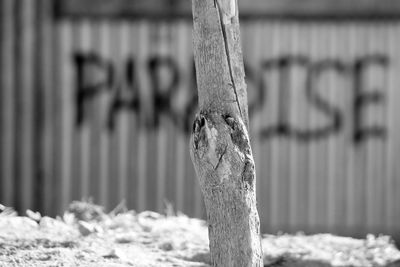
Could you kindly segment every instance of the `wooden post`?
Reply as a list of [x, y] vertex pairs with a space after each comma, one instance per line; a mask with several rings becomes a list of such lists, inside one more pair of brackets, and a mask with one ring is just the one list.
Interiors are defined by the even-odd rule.
[[262, 266], [262, 254], [259, 229], [260, 225], [256, 204], [255, 167], [251, 149], [248, 131], [248, 119], [247, 96], [241, 47], [237, 4], [237, 0], [192, 0], [194, 28], [194, 52], [199, 100], [199, 111], [194, 122], [190, 145], [191, 156], [199, 181], [203, 195], [208, 217], [211, 259], [213, 266]]

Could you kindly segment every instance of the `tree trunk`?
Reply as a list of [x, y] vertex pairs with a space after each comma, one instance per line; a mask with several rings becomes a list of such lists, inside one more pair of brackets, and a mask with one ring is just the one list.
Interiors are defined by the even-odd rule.
[[241, 47], [237, 6], [236, 0], [193, 0], [194, 42], [194, 52], [199, 100], [199, 111], [194, 122], [190, 145], [191, 157], [199, 180], [205, 203], [208, 218], [211, 259], [213, 266], [262, 266], [262, 254], [259, 229], [260, 225], [256, 204], [255, 167], [251, 149], [248, 131], [248, 119], [247, 96]]

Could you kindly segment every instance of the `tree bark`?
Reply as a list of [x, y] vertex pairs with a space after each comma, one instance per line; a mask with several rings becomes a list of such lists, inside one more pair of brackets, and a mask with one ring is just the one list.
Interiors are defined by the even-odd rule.
[[256, 203], [255, 167], [251, 149], [248, 131], [248, 119], [247, 96], [241, 47], [237, 6], [236, 0], [193, 0], [194, 42], [194, 52], [199, 100], [199, 111], [194, 121], [190, 144], [191, 157], [198, 177], [206, 208], [208, 220], [211, 259], [213, 266], [262, 266], [262, 254], [260, 238], [260, 226]]

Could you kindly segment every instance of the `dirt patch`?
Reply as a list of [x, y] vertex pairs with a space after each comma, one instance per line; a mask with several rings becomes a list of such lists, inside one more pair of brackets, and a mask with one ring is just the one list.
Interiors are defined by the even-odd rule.
[[[63, 216], [55, 218], [41, 217], [39, 213], [28, 212], [26, 217], [17, 216], [12, 210], [3, 206], [0, 215], [0, 266], [86, 266], [135, 266], [139, 267], [150, 266], [210, 266], [206, 223], [201, 220], [189, 218], [183, 214], [165, 215], [147, 211], [140, 213], [128, 211], [122, 205], [106, 215], [101, 207], [85, 202], [73, 202]], [[329, 234], [311, 236], [299, 235], [267, 235], [263, 236], [264, 266], [355, 266], [359, 267], [378, 266], [400, 266], [400, 254], [389, 237], [375, 237], [370, 235], [364, 240], [333, 236]]]

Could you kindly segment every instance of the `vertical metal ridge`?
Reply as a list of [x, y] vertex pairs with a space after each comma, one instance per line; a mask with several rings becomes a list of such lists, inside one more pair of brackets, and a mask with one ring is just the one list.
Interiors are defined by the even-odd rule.
[[[337, 212], [335, 215], [335, 223], [341, 229], [337, 229], [343, 234], [347, 234], [344, 230], [348, 228], [349, 219], [348, 215], [350, 205], [349, 200], [351, 193], [348, 186], [348, 163], [350, 155], [348, 151], [349, 147], [349, 143], [352, 139], [351, 126], [347, 114], [352, 114], [349, 107], [352, 100], [351, 95], [351, 81], [338, 79], [339, 75], [333, 78], [333, 82], [335, 93], [337, 106], [342, 112], [341, 125], [343, 129], [338, 138], [337, 144], [334, 145], [337, 151], [335, 158], [336, 163], [334, 169], [334, 178], [338, 187], [337, 194], [335, 198], [335, 202], [337, 206]], [[332, 58], [338, 58], [342, 56], [344, 58], [349, 58], [348, 49], [348, 44], [349, 42], [347, 34], [348, 29], [342, 25], [336, 25], [335, 42], [332, 48], [333, 52]]]
[[43, 98], [40, 102], [37, 107], [40, 111], [38, 115], [42, 121], [41, 129], [37, 129], [38, 134], [37, 139], [38, 144], [36, 153], [40, 156], [40, 165], [36, 166], [39, 170], [37, 171], [41, 177], [40, 192], [42, 201], [40, 211], [45, 214], [53, 214], [51, 207], [53, 188], [53, 183], [55, 176], [55, 161], [53, 152], [54, 148], [54, 137], [55, 133], [54, 128], [54, 114], [55, 112], [53, 103], [54, 95], [54, 82], [53, 74], [54, 66], [53, 62], [54, 44], [53, 40], [54, 24], [52, 20], [52, 0], [40, 0], [38, 13], [40, 17], [38, 33], [38, 46], [40, 49], [40, 57], [38, 58], [41, 63], [37, 73], [39, 81], [37, 85], [42, 94], [38, 96]]
[[[171, 115], [167, 114], [167, 133], [169, 137], [167, 157], [166, 159], [167, 165], [167, 178], [165, 186], [166, 192], [166, 199], [172, 203], [175, 209], [177, 209], [177, 199], [181, 192], [177, 191], [178, 187], [177, 182], [178, 170], [176, 167], [178, 158], [170, 155], [177, 155], [179, 146], [178, 145], [180, 133], [184, 131], [184, 128], [179, 126], [179, 121]], [[179, 106], [178, 98], [183, 82], [182, 66], [180, 63], [180, 59], [187, 56], [185, 53], [185, 48], [181, 51], [177, 53], [176, 51], [179, 47], [180, 43], [180, 36], [184, 33], [184, 29], [182, 28], [179, 20], [176, 20], [168, 24], [168, 40], [169, 38], [167, 56], [171, 58], [175, 62], [175, 66], [177, 70], [178, 81], [172, 90], [170, 102], [170, 109], [173, 111], [168, 113], [175, 113]]]
[[[120, 44], [121, 40], [118, 35], [121, 24], [117, 21], [104, 21], [100, 22], [101, 34], [101, 43], [106, 43], [102, 47], [99, 52], [106, 60], [110, 62], [113, 69], [113, 79], [108, 92], [106, 91], [101, 94], [105, 101], [101, 103], [100, 110], [105, 110], [109, 116], [111, 111], [110, 108], [112, 104], [112, 96], [117, 90], [121, 90], [122, 82], [124, 78], [123, 73], [123, 64], [120, 60], [121, 49]], [[107, 194], [106, 209], [112, 209], [122, 201], [118, 196], [119, 184], [119, 172], [121, 171], [118, 167], [121, 160], [118, 156], [119, 130], [120, 113], [116, 113], [113, 118], [114, 120], [113, 126], [109, 129], [108, 129], [106, 117], [105, 120], [102, 132], [104, 132], [108, 140], [108, 143], [104, 152], [107, 153], [108, 161], [108, 170], [106, 179], [107, 183]]]
[[[140, 119], [138, 113], [129, 113], [127, 119], [129, 120], [130, 124], [128, 128], [128, 154], [127, 156], [128, 160], [127, 164], [128, 166], [127, 195], [127, 205], [137, 210], [138, 208], [139, 168], [139, 163], [138, 159], [140, 150], [139, 149], [139, 123]], [[138, 63], [139, 45], [140, 41], [138, 37], [139, 35], [139, 23], [128, 23], [129, 31], [129, 48], [128, 55], [134, 60], [135, 64], [130, 73], [132, 80], [132, 97], [138, 99], [140, 96], [138, 89], [139, 84], [138, 77], [139, 74], [138, 69], [139, 65]]]
[[[386, 231], [390, 233], [396, 232], [400, 230], [397, 222], [400, 221], [400, 211], [398, 203], [400, 203], [399, 192], [400, 187], [398, 181], [396, 184], [396, 178], [398, 179], [398, 172], [396, 172], [396, 167], [397, 163], [392, 159], [400, 158], [400, 143], [398, 138], [392, 138], [392, 136], [400, 136], [400, 124], [396, 112], [396, 106], [400, 98], [400, 91], [396, 85], [400, 83], [398, 72], [398, 70], [391, 66], [396, 63], [391, 62], [389, 70], [388, 81], [388, 89], [386, 101], [388, 108], [386, 122], [387, 122], [388, 136], [386, 146], [386, 172], [385, 183], [386, 181], [385, 190], [385, 219]], [[399, 30], [400, 22], [393, 22], [388, 25], [387, 33], [388, 37], [387, 44], [387, 50], [390, 58], [399, 59], [400, 55], [399, 50], [397, 45], [399, 40], [398, 35], [400, 32]], [[396, 152], [396, 146], [397, 148], [397, 155]]]
[[[354, 195], [354, 191], [356, 186], [355, 181], [355, 169], [354, 171], [355, 165], [355, 150], [351, 147], [347, 147], [348, 158], [347, 173], [347, 182], [346, 186], [347, 192], [347, 211], [346, 216], [347, 220], [346, 227], [349, 228], [357, 228], [356, 221], [356, 217], [360, 216], [359, 211], [355, 205]], [[352, 41], [358, 37], [355, 34], [355, 28], [354, 24], [348, 25], [348, 30], [346, 33], [344, 41], [348, 45], [348, 49], [343, 50], [343, 56], [350, 58], [354, 58], [353, 52], [354, 48], [354, 41]], [[351, 110], [345, 110], [346, 114], [351, 114]], [[350, 127], [353, 127], [352, 123]]]
[[[369, 199], [367, 195], [368, 177], [371, 174], [367, 172], [368, 156], [368, 143], [365, 145], [354, 146], [353, 148], [355, 151], [355, 170], [356, 170], [354, 178], [355, 180], [355, 185], [353, 195], [355, 196], [354, 201], [355, 199], [354, 206], [356, 211], [353, 215], [354, 220], [356, 229], [355, 232], [358, 231], [357, 235], [359, 235], [367, 229], [368, 225], [368, 205], [367, 200]], [[367, 34], [365, 27], [361, 27], [360, 23], [356, 23], [355, 28], [353, 43], [351, 43], [353, 51], [353, 59], [359, 58], [365, 55], [368, 43]]]
[[149, 188], [154, 187], [156, 188], [156, 211], [161, 212], [164, 210], [164, 201], [172, 201], [166, 197], [166, 183], [169, 177], [167, 177], [167, 159], [166, 155], [168, 152], [168, 138], [166, 130], [166, 123], [165, 118], [161, 115], [160, 121], [160, 125], [158, 130], [156, 140], [157, 138], [157, 158], [156, 163], [157, 161], [156, 174], [156, 184], [148, 184]]
[[[383, 187], [384, 193], [383, 205], [384, 213], [384, 227], [386, 232], [389, 233], [393, 231], [393, 223], [394, 219], [392, 213], [393, 207], [393, 203], [392, 201], [394, 197], [393, 191], [392, 178], [393, 171], [391, 167], [392, 167], [392, 163], [391, 159], [393, 158], [392, 153], [393, 153], [392, 144], [393, 139], [389, 137], [392, 132], [392, 118], [391, 113], [395, 113], [392, 111], [393, 105], [393, 101], [392, 97], [388, 97], [394, 95], [392, 91], [394, 86], [394, 74], [393, 67], [390, 67], [388, 71], [387, 78], [387, 86], [386, 103], [387, 107], [385, 117], [385, 121], [388, 128], [388, 137], [384, 146], [385, 150], [385, 157], [386, 159], [384, 163], [385, 172], [385, 176], [383, 178], [385, 182], [384, 189]], [[391, 22], [386, 25], [385, 29], [386, 39], [386, 43], [382, 48], [388, 52], [389, 58], [395, 58], [394, 52], [395, 50], [393, 46], [394, 38], [393, 36], [394, 32], [395, 22]]]
[[[395, 233], [400, 232], [400, 225], [396, 222], [400, 222], [400, 205], [397, 204], [400, 203], [400, 181], [399, 177], [400, 171], [400, 164], [393, 159], [400, 159], [400, 121], [396, 112], [391, 113], [393, 125], [390, 129], [391, 136], [397, 136], [398, 138], [394, 139], [393, 146], [393, 157], [390, 157], [394, 160], [392, 162], [393, 164], [391, 169], [393, 169], [393, 188], [394, 197], [393, 201], [394, 205], [394, 209], [391, 211], [394, 215], [393, 226]], [[400, 101], [400, 91], [397, 86], [392, 89], [393, 95], [389, 97], [393, 98], [393, 111], [397, 106]], [[397, 24], [397, 29], [394, 31], [396, 39], [395, 46], [399, 43], [400, 39], [400, 24]], [[398, 64], [400, 57], [400, 52], [397, 46], [395, 52]], [[398, 84], [400, 84], [400, 78], [397, 71], [395, 77]]]
[[[192, 67], [191, 54], [191, 33], [187, 22], [183, 21], [178, 21], [176, 26], [177, 28], [177, 44], [173, 52], [173, 56], [177, 57], [178, 66], [181, 68], [182, 74], [182, 81], [178, 86], [177, 90], [180, 94], [176, 97], [181, 101], [178, 102], [181, 113], [183, 110], [180, 105], [184, 106], [182, 95], [191, 95], [188, 93], [196, 88], [191, 88], [191, 76], [190, 72]], [[188, 180], [185, 176], [185, 164], [192, 164], [186, 161], [188, 154], [188, 142], [187, 144], [185, 134], [181, 131], [177, 129], [176, 136], [176, 151], [175, 155], [176, 161], [175, 169], [176, 167], [175, 190], [176, 194], [175, 201], [177, 211], [184, 211], [185, 193], [185, 184]]]
[[[127, 179], [134, 179], [134, 177], [129, 177], [128, 172], [129, 168], [128, 164], [129, 160], [129, 130], [130, 116], [127, 111], [123, 110], [118, 114], [119, 116], [117, 128], [118, 142], [118, 158], [118, 198], [121, 200], [127, 200], [127, 193], [131, 191], [127, 187], [128, 183]], [[131, 38], [129, 30], [130, 24], [126, 22], [123, 22], [118, 25], [119, 29], [118, 35], [118, 39], [120, 44], [119, 48], [120, 52], [118, 56], [118, 65], [125, 66], [126, 62], [132, 55], [129, 51], [133, 49], [132, 45]], [[128, 85], [126, 81], [121, 82], [119, 90], [126, 92], [127, 93], [123, 95], [131, 95], [127, 92], [134, 89], [128, 87], [134, 85]], [[126, 73], [127, 71], [121, 70], [122, 73]]]
[[[168, 122], [165, 114], [160, 114], [159, 123], [156, 140], [157, 146], [156, 150], [157, 150], [156, 180], [156, 184], [149, 184], [149, 187], [156, 187], [156, 193], [157, 197], [156, 202], [156, 209], [158, 212], [162, 212], [164, 208], [164, 201], [171, 201], [171, 199], [167, 199], [166, 183], [172, 183], [172, 177], [168, 177], [167, 172], [167, 162], [168, 158], [167, 154], [173, 152], [169, 150], [171, 139], [168, 132], [167, 127]], [[155, 50], [154, 55], [163, 57], [169, 54], [167, 40], [164, 39], [170, 30], [170, 28], [166, 24], [156, 25], [157, 29], [155, 33], [157, 40], [159, 37], [158, 44], [151, 43], [148, 45], [152, 45], [156, 47]], [[160, 81], [165, 81], [165, 73], [158, 73]], [[153, 98], [158, 92], [153, 91]], [[153, 109], [157, 109], [156, 105]], [[154, 91], [155, 87], [152, 88]]]
[[[116, 177], [111, 175], [111, 166], [112, 162], [110, 152], [111, 133], [107, 130], [106, 121], [104, 114], [108, 113], [108, 108], [109, 101], [105, 93], [100, 93], [98, 101], [100, 108], [104, 112], [100, 124], [102, 124], [100, 132], [100, 140], [99, 147], [100, 145], [99, 180], [99, 192], [100, 204], [108, 208], [109, 208], [110, 194], [111, 193], [110, 186], [110, 182], [115, 183]], [[104, 21], [98, 21], [94, 26], [99, 32], [98, 40], [92, 40], [97, 41], [95, 51], [99, 53], [103, 57], [107, 60], [110, 60], [111, 57], [112, 41], [110, 34], [110, 24]]]
[[[106, 202], [103, 197], [104, 188], [108, 188], [104, 178], [109, 179], [107, 171], [108, 165], [102, 158], [102, 136], [107, 129], [104, 117], [108, 107], [105, 103], [103, 89], [101, 83], [106, 83], [108, 73], [106, 69], [96, 65], [100, 65], [109, 59], [102, 55], [108, 51], [103, 51], [104, 41], [108, 42], [107, 38], [102, 38], [102, 32], [101, 23], [83, 19], [78, 22], [77, 29], [77, 39], [79, 40], [75, 53], [84, 58], [80, 70], [76, 69], [77, 72], [80, 71], [82, 85], [77, 85], [75, 95], [77, 97], [75, 105], [80, 109], [81, 120], [75, 128], [75, 140], [79, 143], [76, 152], [76, 157], [79, 161], [77, 165], [82, 164], [79, 168], [79, 172], [77, 173], [76, 186], [80, 188], [80, 194], [77, 198], [91, 198], [94, 202], [102, 204], [107, 208]], [[86, 169], [87, 190], [82, 182], [83, 169]], [[88, 160], [81, 160], [85, 155], [81, 152], [86, 150]], [[92, 61], [98, 60], [101, 62], [90, 62], [89, 56], [94, 57]], [[83, 135], [87, 135], [87, 145], [83, 140]], [[88, 90], [96, 90], [91, 97]], [[95, 86], [96, 81], [99, 85]], [[104, 168], [107, 169], [103, 174]], [[99, 68], [95, 70], [95, 66]], [[97, 74], [96, 71], [102, 74]], [[96, 76], [103, 77], [98, 78]]]
[[[282, 148], [283, 140], [283, 136], [276, 136], [271, 141], [271, 151], [270, 149], [271, 157], [270, 174], [271, 186], [269, 191], [271, 199], [270, 206], [271, 206], [270, 211], [271, 219], [270, 219], [272, 231], [277, 231], [279, 228], [282, 221], [280, 209], [282, 207], [279, 202], [280, 188], [279, 184], [284, 182], [284, 178], [280, 168], [280, 159], [283, 160], [281, 152], [284, 148]], [[272, 58], [277, 58], [281, 53], [283, 54], [287, 53], [284, 38], [286, 34], [285, 23], [277, 22], [272, 25], [272, 32], [271, 36], [272, 42], [271, 52]], [[274, 102], [273, 110], [277, 113], [272, 113], [273, 119], [277, 121], [279, 120], [279, 116], [278, 111], [281, 106], [281, 100], [279, 90], [281, 89], [279, 85], [281, 81], [280, 78], [279, 73], [274, 72], [269, 76], [271, 80], [270, 87], [271, 99], [279, 99], [275, 104]]]
[[[365, 156], [365, 177], [361, 178], [365, 181], [364, 195], [365, 193], [365, 224], [367, 229], [370, 229], [373, 225], [374, 218], [373, 209], [374, 202], [377, 201], [375, 191], [377, 189], [374, 185], [374, 167], [376, 167], [376, 164], [374, 156], [376, 155], [371, 155], [379, 152], [374, 150], [377, 148], [371, 141], [374, 142], [373, 140], [366, 140], [365, 147], [366, 147]], [[360, 52], [367, 55], [372, 48], [371, 39], [369, 35], [371, 30], [374, 31], [374, 27], [370, 25], [366, 25], [368, 28], [363, 39], [365, 45], [361, 46], [363, 51]], [[365, 113], [366, 115], [361, 123], [362, 125], [366, 125], [373, 120], [374, 114], [372, 114], [371, 109], [365, 109]], [[372, 79], [363, 79], [363, 85], [368, 88]], [[366, 72], [370, 73], [375, 76], [375, 73], [371, 73], [371, 70], [366, 70]]]
[[174, 62], [169, 71], [170, 73], [164, 76], [165, 84], [172, 80], [173, 75], [173, 69], [176, 68], [177, 74], [177, 82], [170, 92], [169, 105], [170, 111], [160, 116], [164, 119], [164, 126], [160, 124], [165, 129], [167, 144], [165, 154], [165, 168], [166, 172], [164, 186], [164, 190], [165, 200], [172, 204], [175, 209], [177, 208], [177, 197], [181, 193], [177, 191], [177, 179], [178, 169], [173, 166], [177, 166], [177, 157], [173, 156], [177, 154], [178, 145], [179, 131], [183, 131], [183, 128], [179, 127], [176, 120], [172, 114], [177, 110], [179, 104], [177, 100], [183, 80], [182, 69], [182, 65], [179, 63], [181, 58], [185, 56], [185, 49], [176, 53], [176, 50], [179, 46], [180, 35], [183, 33], [183, 29], [180, 27], [179, 20], [175, 20], [165, 24], [165, 29], [161, 33], [164, 39], [162, 48], [160, 52], [162, 56], [169, 58]]
[[[289, 187], [290, 177], [293, 171], [287, 166], [291, 165], [290, 159], [291, 161], [290, 152], [291, 146], [291, 142], [288, 142], [284, 137], [280, 137], [275, 141], [277, 141], [276, 146], [279, 156], [278, 164], [279, 166], [278, 172], [278, 176], [273, 179], [277, 179], [278, 197], [277, 201], [278, 207], [278, 225], [282, 225], [283, 227], [287, 228], [289, 224], [289, 198], [287, 197], [289, 193]], [[284, 23], [282, 26], [283, 34], [284, 34], [280, 40], [283, 42], [280, 45], [281, 53], [286, 54], [286, 55], [291, 54], [291, 46], [292, 36], [290, 35], [290, 31], [291, 23]], [[289, 73], [288, 80], [289, 78], [288, 87], [286, 92], [283, 96], [287, 98], [288, 103], [290, 103], [293, 97], [293, 92], [297, 89], [297, 85], [292, 82], [294, 72], [293, 68], [289, 68]], [[286, 111], [286, 116], [288, 121], [290, 121], [290, 115], [292, 108], [291, 104], [289, 104]], [[280, 106], [284, 103], [280, 102]], [[280, 79], [280, 84], [282, 81]]]
[[34, 34], [36, 21], [33, 2], [28, 0], [21, 0], [20, 4], [19, 21], [20, 30], [19, 43], [19, 55], [20, 53], [19, 68], [20, 68], [16, 77], [19, 81], [19, 95], [17, 101], [20, 115], [18, 123], [20, 132], [17, 133], [20, 137], [19, 155], [21, 184], [19, 189], [20, 193], [20, 209], [24, 211], [31, 206], [34, 201], [33, 196], [33, 167], [34, 163], [33, 150], [33, 145], [34, 127], [33, 123], [34, 103], [33, 104], [34, 78], [33, 70], [34, 64], [34, 58], [35, 38]]
[[[277, 161], [274, 162], [277, 166], [276, 172], [274, 177], [271, 177], [276, 184], [276, 193], [275, 209], [277, 217], [277, 227], [283, 227], [287, 228], [289, 224], [289, 198], [287, 197], [289, 193], [289, 183], [292, 170], [287, 166], [291, 166], [290, 149], [291, 143], [286, 140], [284, 136], [279, 136], [273, 143], [273, 154], [275, 150], [277, 157]], [[284, 54], [289, 55], [292, 53], [290, 44], [292, 39], [290, 32], [291, 23], [286, 22], [281, 24], [280, 29], [281, 33], [278, 56]], [[288, 75], [287, 91], [279, 92], [279, 97], [287, 98], [286, 102], [291, 103], [292, 94], [296, 87], [292, 82], [293, 73], [293, 69], [289, 66]], [[279, 99], [279, 110], [283, 110], [288, 121], [290, 121], [290, 114], [293, 107], [289, 103], [287, 106], [287, 110], [284, 110], [284, 103]], [[280, 72], [279, 77], [279, 84], [283, 83], [282, 77]], [[281, 90], [282, 88], [277, 89]]]
[[[373, 230], [380, 228], [387, 231], [386, 224], [387, 226], [386, 215], [386, 199], [385, 192], [387, 180], [386, 179], [388, 170], [386, 167], [386, 162], [391, 159], [387, 157], [386, 149], [386, 144], [389, 138], [389, 130], [390, 129], [386, 128], [386, 132], [384, 137], [379, 141], [380, 151], [379, 173], [376, 179], [376, 182], [382, 181], [379, 185], [379, 200], [377, 209], [378, 209]], [[388, 58], [388, 68], [380, 70], [382, 77], [382, 90], [380, 90], [384, 100], [383, 101], [384, 104], [382, 110], [381, 116], [378, 116], [378, 123], [387, 127], [388, 108], [389, 76], [391, 65], [390, 58]], [[388, 52], [387, 42], [389, 41], [388, 29], [389, 25], [386, 21], [384, 24], [379, 26], [379, 31], [382, 32], [383, 38], [379, 40], [379, 48], [377, 52], [381, 54]], [[384, 223], [382, 223], [382, 218], [384, 218]]]
[[69, 23], [63, 22], [59, 22], [57, 29], [57, 38], [59, 41], [58, 45], [60, 54], [57, 63], [59, 70], [59, 75], [57, 80], [58, 84], [56, 89], [60, 91], [59, 99], [60, 103], [60, 125], [59, 140], [58, 140], [60, 147], [60, 181], [60, 202], [56, 210], [62, 210], [66, 208], [70, 201], [72, 181], [71, 173], [72, 161], [72, 141], [73, 143], [72, 134], [72, 121], [73, 119], [71, 115], [72, 109], [73, 97], [71, 93], [73, 76], [69, 58], [72, 51], [72, 27]]
[[[314, 166], [315, 170], [315, 192], [312, 193], [315, 194], [315, 224], [316, 228], [315, 231], [320, 231], [327, 223], [327, 180], [328, 175], [327, 171], [328, 157], [328, 141], [330, 137], [328, 133], [325, 140], [321, 140], [321, 138], [317, 138], [311, 142], [315, 144], [313, 154], [315, 156], [314, 160], [315, 164]], [[327, 38], [327, 25], [315, 25], [311, 27], [313, 43], [317, 44], [314, 51], [312, 51], [311, 58], [312, 62], [323, 62], [326, 58], [326, 48], [328, 47]], [[317, 95], [322, 99], [326, 99], [330, 89], [326, 84], [327, 79], [325, 75], [321, 75], [318, 80], [316, 76], [312, 77], [314, 86], [313, 90], [313, 94]], [[314, 110], [310, 110], [311, 114], [315, 114], [315, 124], [312, 128], [319, 129], [323, 129], [326, 125], [327, 118], [321, 111], [316, 112], [316, 106]]]
[[[384, 146], [385, 138], [375, 139], [366, 140], [367, 150], [368, 148], [367, 161], [367, 196], [367, 227], [369, 231], [379, 228], [384, 217], [383, 194], [383, 189], [385, 181], [383, 178], [385, 175], [383, 167], [385, 159]], [[367, 26], [367, 31], [368, 45], [365, 50], [369, 54], [381, 54], [386, 51], [382, 49], [386, 40], [385, 32], [382, 29], [382, 25], [377, 25], [374, 23]], [[387, 88], [387, 84], [385, 74], [383, 74], [384, 69], [381, 67], [372, 66], [368, 72], [367, 88], [363, 89], [369, 92], [377, 92], [382, 96], [386, 96]], [[365, 106], [364, 110], [367, 115], [364, 124], [368, 127], [372, 127], [369, 125], [381, 125], [381, 122], [385, 122], [385, 105], [370, 104], [372, 105]], [[383, 103], [386, 103], [386, 99], [383, 99]]]
[[[326, 167], [326, 188], [325, 186], [326, 194], [326, 207], [325, 205], [326, 213], [326, 225], [328, 229], [333, 230], [335, 226], [335, 218], [334, 213], [336, 206], [335, 199], [335, 195], [337, 195], [336, 186], [334, 179], [335, 175], [334, 174], [335, 157], [336, 151], [335, 146], [332, 145], [333, 141], [336, 136], [330, 136], [326, 143], [327, 149], [327, 159], [328, 159]], [[331, 59], [333, 54], [332, 43], [334, 40], [333, 36], [335, 32], [333, 25], [327, 25], [326, 34], [326, 41], [325, 48], [327, 51], [325, 58]], [[329, 75], [326, 79], [328, 93], [327, 94], [329, 100], [335, 100], [336, 96], [334, 89], [332, 75]]]
[[184, 166], [185, 164], [189, 164], [189, 162], [186, 162], [187, 156], [186, 150], [188, 146], [185, 141], [186, 139], [182, 133], [177, 133], [177, 145], [175, 157], [176, 157], [176, 184], [175, 188], [176, 192], [176, 196], [175, 200], [176, 206], [176, 210], [182, 212], [184, 211], [184, 205], [185, 201], [184, 194], [185, 186], [184, 186], [187, 180], [185, 176], [185, 170]]
[[[143, 76], [140, 76], [146, 86], [141, 86], [141, 92], [144, 108], [143, 116], [147, 116], [144, 121], [150, 123], [149, 128], [145, 127], [147, 138], [147, 156], [145, 166], [147, 170], [146, 181], [146, 190], [145, 209], [152, 210], [157, 210], [157, 201], [161, 196], [154, 196], [153, 193], [157, 191], [157, 169], [160, 159], [157, 152], [159, 131], [162, 127], [160, 123], [162, 120], [159, 116], [159, 124], [157, 124], [156, 116], [158, 115], [156, 104], [154, 100], [155, 94], [155, 82], [150, 75], [150, 63], [149, 58], [155, 57], [157, 55], [160, 43], [158, 43], [160, 22], [148, 22], [143, 44], [147, 46], [147, 53], [143, 59], [143, 64], [141, 67], [144, 71]], [[151, 165], [146, 163], [151, 162]]]
[[[343, 219], [343, 216], [339, 216], [340, 210], [344, 208], [337, 202], [344, 197], [339, 197], [342, 194], [340, 186], [340, 178], [342, 175], [338, 174], [340, 167], [338, 163], [338, 155], [343, 144], [343, 133], [338, 133], [337, 136], [330, 137], [328, 141], [328, 157], [329, 159], [327, 169], [327, 228], [331, 231], [338, 231], [337, 227], [339, 219]], [[337, 57], [335, 40], [341, 40], [338, 36], [338, 26], [334, 25], [330, 25], [328, 32], [328, 45], [327, 43], [328, 53], [327, 58], [330, 59]], [[334, 101], [335, 105], [337, 106], [339, 96], [341, 91], [333, 75], [330, 75], [328, 80], [329, 94], [329, 99]]]
[[[318, 172], [315, 167], [319, 164], [318, 160], [318, 156], [316, 154], [318, 143], [310, 142], [309, 145], [308, 157], [309, 157], [308, 165], [309, 173], [308, 171], [309, 181], [308, 204], [309, 208], [308, 213], [308, 226], [310, 231], [314, 231], [317, 226], [317, 204], [318, 206], [317, 197], [317, 186]], [[312, 24], [313, 25], [308, 25], [309, 36], [310, 40], [309, 49], [307, 52], [312, 60], [316, 59], [315, 52], [318, 46], [316, 42], [317, 34], [315, 33], [315, 29], [316, 25]], [[307, 111], [307, 115], [309, 118], [309, 123], [310, 127], [314, 127], [317, 123], [315, 114], [309, 108]], [[313, 77], [308, 78], [312, 79]]]
[[[76, 132], [77, 136], [78, 148], [78, 153], [75, 157], [75, 163], [77, 163], [78, 168], [79, 186], [81, 194], [81, 197], [86, 199], [90, 197], [89, 179], [90, 179], [90, 140], [90, 119], [89, 122], [85, 122], [81, 124], [79, 128]], [[93, 46], [93, 42], [91, 33], [93, 29], [93, 24], [86, 20], [84, 20], [78, 24], [75, 24], [75, 29], [79, 31], [78, 40], [79, 43], [75, 43], [75, 49], [79, 49], [81, 51], [90, 51]], [[104, 205], [107, 203], [100, 200], [100, 204]], [[91, 117], [86, 114], [83, 116]], [[104, 164], [107, 166], [108, 163]], [[83, 109], [85, 112], [85, 107]]]
[[[288, 229], [295, 229], [295, 223], [297, 220], [296, 204], [298, 197], [298, 187], [299, 189], [298, 180], [299, 182], [298, 175], [299, 176], [297, 152], [298, 150], [298, 143], [295, 141], [289, 141], [289, 163], [288, 167], [290, 171], [288, 182], [288, 197], [289, 201], [288, 210]], [[299, 110], [298, 100], [299, 92], [302, 88], [301, 83], [300, 71], [298, 66], [293, 66], [293, 72], [292, 76], [294, 86], [291, 86], [290, 90], [291, 90], [290, 96], [288, 100], [290, 104], [290, 108], [288, 116], [288, 120], [290, 123], [298, 121]], [[298, 33], [300, 29], [299, 25], [291, 25], [289, 30], [290, 40], [290, 44], [289, 55], [297, 55], [301, 49], [299, 39]]]
[[15, 174], [14, 170], [15, 150], [14, 144], [15, 142], [15, 129], [16, 125], [15, 112], [15, 101], [14, 97], [15, 83], [14, 79], [15, 65], [14, 59], [15, 51], [15, 43], [16, 39], [15, 32], [14, 11], [16, 7], [16, 1], [12, 0], [1, 1], [1, 29], [0, 33], [2, 37], [1, 39], [1, 63], [0, 74], [1, 88], [1, 97], [0, 101], [1, 105], [1, 130], [2, 132], [0, 136], [1, 140], [1, 166], [0, 170], [1, 200], [4, 205], [15, 206], [14, 198], [15, 194], [14, 184]]
[[[138, 141], [139, 145], [137, 153], [138, 153], [138, 179], [137, 196], [138, 210], [143, 211], [146, 206], [147, 177], [146, 162], [148, 152], [147, 149], [147, 133], [142, 129], [140, 129], [139, 134]], [[145, 59], [147, 55], [148, 57], [148, 52], [146, 40], [146, 36], [148, 29], [147, 25], [142, 20], [139, 25], [139, 29], [138, 38], [140, 40], [138, 48], [137, 62], [138, 66], [138, 77], [145, 77], [144, 68], [146, 68], [145, 63]], [[143, 91], [148, 90], [149, 86], [147, 81], [144, 78], [140, 79], [139, 87], [141, 90], [138, 95], [143, 99]], [[140, 121], [144, 123], [145, 119], [141, 113]]]
[[[307, 208], [305, 198], [307, 195], [305, 191], [307, 186], [305, 167], [306, 153], [305, 147], [303, 142], [292, 138], [290, 142], [290, 163], [289, 168], [291, 169], [288, 186], [289, 188], [289, 224], [291, 230], [295, 230], [299, 225], [306, 225], [305, 218], [306, 218]], [[297, 128], [300, 123], [307, 123], [305, 106], [304, 103], [304, 94], [306, 79], [306, 71], [304, 71], [304, 66], [295, 65], [297, 66], [293, 66], [293, 85], [291, 99], [290, 98], [291, 108], [289, 114], [289, 118], [290, 124]], [[291, 26], [290, 35], [292, 36], [291, 47], [291, 51], [290, 55], [295, 56], [302, 54], [307, 48], [305, 35], [307, 34], [305, 27], [303, 25], [293, 24]]]
[[[271, 226], [273, 221], [271, 217], [272, 205], [272, 197], [270, 193], [272, 182], [272, 166], [271, 139], [265, 138], [265, 141], [261, 143], [260, 151], [258, 155], [260, 165], [258, 179], [264, 179], [263, 196], [262, 200], [263, 208], [261, 213], [264, 220], [263, 224], [271, 230]], [[267, 90], [267, 88], [272, 88], [273, 78], [275, 74], [269, 69], [265, 69], [261, 67], [267, 60], [276, 57], [276, 45], [274, 41], [277, 34], [276, 26], [276, 22], [272, 22], [268, 24], [263, 21], [260, 26], [260, 39], [263, 44], [265, 44], [264, 48], [260, 52], [260, 57], [262, 60], [260, 63], [261, 70], [260, 75], [260, 86], [262, 86], [262, 90]], [[260, 109], [259, 121], [260, 129], [260, 134], [262, 133], [262, 129], [266, 129], [272, 124], [270, 124], [274, 119], [275, 113], [270, 110], [275, 106], [274, 102], [270, 103], [271, 99], [270, 90], [265, 93], [265, 104]], [[276, 82], [276, 75], [275, 80]]]

